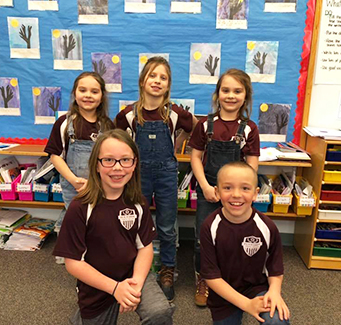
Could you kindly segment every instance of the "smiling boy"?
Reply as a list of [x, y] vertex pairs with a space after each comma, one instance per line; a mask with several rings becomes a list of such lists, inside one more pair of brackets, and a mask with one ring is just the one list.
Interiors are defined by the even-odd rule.
[[244, 311], [255, 317], [261, 324], [289, 324], [290, 311], [281, 296], [281, 287], [283, 279], [283, 269], [282, 246], [278, 229], [272, 220], [252, 207], [252, 203], [256, 198], [258, 192], [257, 183], [257, 175], [253, 168], [246, 163], [237, 161], [225, 165], [218, 171], [216, 193], [223, 206], [214, 211], [203, 223], [200, 234], [201, 250], [201, 273], [210, 288], [208, 303], [215, 325], [240, 324]]

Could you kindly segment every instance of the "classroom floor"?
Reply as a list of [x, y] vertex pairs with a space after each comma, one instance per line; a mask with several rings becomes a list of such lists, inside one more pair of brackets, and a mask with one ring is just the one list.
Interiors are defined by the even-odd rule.
[[[5, 251], [0, 249], [0, 325], [41, 325], [68, 324], [68, 317], [76, 307], [75, 280], [68, 274], [63, 266], [54, 263], [54, 258], [51, 253], [56, 240], [55, 235], [51, 235], [40, 251], [34, 252]], [[292, 314], [291, 324], [318, 325], [341, 325], [341, 311], [340, 307], [341, 287], [341, 272], [337, 271], [315, 270], [308, 270], [299, 257], [293, 247], [284, 247], [285, 279], [283, 287], [283, 295], [288, 304]], [[195, 306], [193, 300], [195, 290], [194, 286], [193, 257], [193, 241], [180, 241], [180, 247], [178, 253], [179, 278], [175, 286], [176, 291], [174, 325], [191, 325], [212, 324], [208, 309], [202, 309]], [[118, 324], [131, 325], [139, 324], [138, 318], [135, 313], [120, 315]], [[245, 315], [243, 325], [259, 324], [251, 316]]]

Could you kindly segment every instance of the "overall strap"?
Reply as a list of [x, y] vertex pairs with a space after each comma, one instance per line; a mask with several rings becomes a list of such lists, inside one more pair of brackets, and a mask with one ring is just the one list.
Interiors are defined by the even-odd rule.
[[235, 135], [235, 138], [236, 144], [240, 144], [244, 138], [244, 132], [246, 125], [247, 127], [248, 120], [242, 120]]
[[73, 125], [73, 121], [75, 118], [75, 116], [71, 116], [68, 112], [67, 115], [67, 124], [68, 126], [67, 133], [69, 137], [71, 142], [73, 143], [75, 140], [75, 133]]
[[[85, 224], [87, 228], [88, 222], [92, 213], [92, 211], [94, 207], [94, 205], [92, 205], [89, 203], [87, 207], [87, 212]], [[86, 248], [83, 254], [82, 253], [81, 261], [84, 261], [86, 253], [87, 253], [87, 249]]]

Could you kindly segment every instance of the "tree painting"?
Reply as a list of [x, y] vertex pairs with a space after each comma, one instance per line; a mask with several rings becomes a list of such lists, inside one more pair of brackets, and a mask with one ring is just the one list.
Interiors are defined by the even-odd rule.
[[181, 108], [185, 110], [190, 112], [190, 113], [194, 114], [195, 99], [175, 99], [171, 98], [171, 102], [177, 105]]
[[210, 54], [208, 58], [205, 63], [205, 67], [209, 72], [211, 76], [213, 76], [215, 75], [215, 71], [217, 67], [219, 59], [220, 59], [219, 57], [215, 57], [214, 60], [214, 64], [213, 61], [213, 56]]
[[56, 30], [52, 30], [52, 40], [53, 54], [54, 60], [82, 60], [82, 39], [81, 32], [77, 30], [54, 29]]
[[54, 117], [56, 113], [61, 110], [61, 87], [33, 87], [32, 89], [33, 97], [33, 101], [35, 116]]
[[97, 72], [103, 79], [103, 77], [107, 70], [106, 69], [105, 63], [104, 65], [102, 58], [98, 63], [95, 61], [93, 61], [93, 68], [95, 72]]
[[13, 114], [14, 115], [19, 115], [20, 102], [19, 93], [18, 79], [16, 78], [12, 78], [0, 77], [0, 115], [6, 111], [8, 114], [8, 111], [12, 111], [13, 112], [12, 108], [18, 109], [17, 114]]
[[69, 54], [76, 46], [76, 41], [73, 36], [73, 34], [69, 35], [63, 35], [63, 44], [64, 56], [66, 60], [69, 56]]
[[78, 0], [78, 11], [79, 15], [107, 15], [108, 13], [108, 0]]
[[26, 32], [26, 26], [22, 24], [19, 33], [20, 37], [26, 42], [28, 50], [29, 49], [31, 48], [31, 42], [32, 30], [32, 26], [28, 26], [27, 29], [27, 35]]
[[253, 61], [254, 65], [258, 67], [259, 69], [259, 73], [262, 74], [264, 73], [264, 69], [265, 61], [267, 55], [264, 51], [262, 55], [259, 51], [254, 55]]
[[218, 3], [218, 8], [217, 15], [218, 19], [238, 20], [247, 19], [249, 5], [248, 4], [248, 0], [219, 0]]

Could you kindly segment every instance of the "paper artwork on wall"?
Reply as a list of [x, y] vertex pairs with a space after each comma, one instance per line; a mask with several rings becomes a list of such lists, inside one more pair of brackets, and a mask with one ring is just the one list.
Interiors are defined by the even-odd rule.
[[58, 11], [59, 9], [58, 4], [58, 0], [28, 0], [28, 10], [48, 11]]
[[286, 141], [290, 113], [292, 105], [290, 104], [277, 104], [263, 103], [260, 105], [258, 126], [260, 135], [260, 141], [275, 142], [282, 142]]
[[279, 42], [273, 41], [268, 42], [266, 41], [262, 42], [256, 41], [247, 41], [247, 47], [245, 72], [248, 73], [252, 81], [252, 82], [269, 83], [275, 83], [276, 77], [276, 73], [278, 53]]
[[32, 87], [33, 102], [35, 117], [35, 124], [53, 124], [55, 121], [59, 111], [60, 111], [62, 106], [61, 103], [61, 87]]
[[82, 47], [82, 40], [81, 31], [75, 30], [54, 29], [52, 32], [52, 43], [54, 63], [54, 70], [83, 70]]
[[247, 29], [247, 24], [249, 9], [249, 0], [217, 0], [217, 6], [216, 29]]
[[169, 62], [169, 53], [140, 53], [139, 56], [139, 73], [141, 72], [144, 66], [150, 58], [156, 56], [160, 56], [162, 57]]
[[121, 57], [121, 53], [92, 53], [91, 55], [92, 61], [93, 71], [98, 72], [105, 81], [106, 85], [106, 90], [109, 92], [117, 92], [122, 93], [122, 78]]
[[221, 43], [192, 43], [190, 53], [190, 71], [189, 84], [215, 84], [218, 80], [220, 72]]
[[78, 24], [108, 24], [108, 0], [78, 0]]
[[10, 56], [12, 58], [19, 58], [36, 59], [40, 59], [39, 29], [38, 18], [7, 17], [9, 34]]
[[20, 107], [20, 98], [19, 87], [17, 78], [12, 78], [0, 77], [0, 115], [15, 116], [21, 116]]
[[187, 13], [196, 14], [201, 13], [201, 0], [172, 0], [171, 3], [171, 13]]
[[184, 109], [194, 115], [195, 109], [195, 99], [177, 99], [171, 98], [171, 102]]
[[119, 111], [123, 110], [124, 109], [129, 105], [131, 105], [136, 101], [130, 100], [119, 100]]
[[264, 11], [265, 12], [296, 12], [296, 6], [297, 0], [265, 0]]
[[130, 13], [155, 13], [156, 11], [156, 0], [125, 0], [125, 12]]
[[0, 0], [0, 7], [13, 7], [13, 0]]

